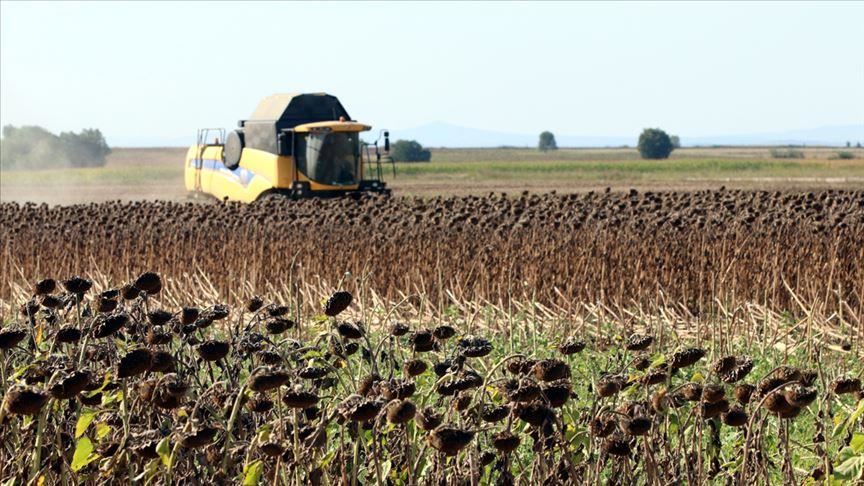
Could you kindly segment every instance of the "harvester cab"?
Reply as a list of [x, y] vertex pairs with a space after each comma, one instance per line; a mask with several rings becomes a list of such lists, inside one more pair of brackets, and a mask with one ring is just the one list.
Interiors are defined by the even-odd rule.
[[353, 120], [336, 97], [322, 93], [309, 94], [278, 94], [263, 99], [250, 118], [239, 121], [237, 129], [226, 133], [224, 129], [199, 129], [196, 144], [187, 151], [185, 166], [185, 184], [188, 191], [212, 195], [216, 198], [249, 202], [262, 198], [285, 197], [295, 199], [311, 197], [329, 197], [368, 192], [386, 194], [391, 193], [382, 179], [382, 156], [379, 144], [383, 138], [384, 160], [389, 160], [389, 132], [381, 130], [373, 143], [363, 142], [359, 135], [372, 127]]

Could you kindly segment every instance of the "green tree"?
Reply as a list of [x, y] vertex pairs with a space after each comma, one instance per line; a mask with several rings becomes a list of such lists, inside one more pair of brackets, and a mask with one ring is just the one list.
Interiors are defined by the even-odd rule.
[[4, 169], [25, 169], [104, 166], [106, 157], [110, 151], [104, 137], [98, 129], [84, 129], [80, 133], [64, 132], [58, 136], [41, 127], [35, 126], [16, 127], [8, 125], [3, 127], [0, 142], [0, 166]]
[[675, 135], [671, 135], [670, 138], [672, 145], [674, 149], [677, 149], [681, 147], [680, 140], [679, 136]]
[[672, 141], [668, 134], [664, 130], [656, 129], [644, 129], [639, 138], [637, 147], [643, 159], [664, 159], [669, 157], [674, 148]]
[[393, 160], [400, 162], [427, 162], [431, 160], [431, 153], [428, 149], [424, 149], [421, 144], [413, 140], [398, 140], [392, 144], [391, 153]]
[[104, 165], [106, 156], [111, 152], [104, 137], [99, 129], [84, 129], [78, 134], [71, 132], [64, 132], [60, 134], [60, 140], [63, 144], [70, 162], [73, 167], [91, 167]]
[[548, 131], [542, 131], [539, 137], [538, 150], [545, 152], [551, 150], [557, 150], [557, 144], [555, 139], [554, 134]]

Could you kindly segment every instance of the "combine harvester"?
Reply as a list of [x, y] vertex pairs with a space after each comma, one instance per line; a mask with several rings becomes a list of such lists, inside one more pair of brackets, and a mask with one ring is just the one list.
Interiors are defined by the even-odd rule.
[[[185, 186], [193, 195], [206, 194], [220, 199], [248, 202], [269, 198], [286, 198], [333, 197], [368, 192], [389, 195], [390, 191], [382, 180], [381, 157], [377, 143], [383, 136], [385, 157], [389, 158], [389, 133], [382, 129], [378, 138], [372, 145], [360, 141], [360, 133], [371, 130], [370, 126], [352, 120], [337, 98], [323, 93], [308, 94], [277, 94], [263, 99], [250, 118], [239, 122], [239, 128], [225, 135], [225, 129], [198, 129], [197, 141], [187, 152], [185, 163]], [[373, 164], [370, 155], [370, 147], [374, 147], [375, 159]]]

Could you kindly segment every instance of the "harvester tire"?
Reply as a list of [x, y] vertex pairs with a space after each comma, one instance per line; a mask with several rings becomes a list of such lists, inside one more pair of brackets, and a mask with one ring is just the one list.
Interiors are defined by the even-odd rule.
[[229, 132], [226, 138], [223, 150], [224, 163], [227, 168], [231, 170], [236, 169], [239, 165], [243, 149], [245, 145], [244, 133], [238, 129], [233, 131]]

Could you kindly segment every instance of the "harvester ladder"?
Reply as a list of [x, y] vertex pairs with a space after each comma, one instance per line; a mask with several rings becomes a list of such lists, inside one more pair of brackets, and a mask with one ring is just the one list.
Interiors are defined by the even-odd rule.
[[[204, 161], [204, 154], [207, 147], [214, 146], [224, 146], [225, 132], [225, 128], [202, 128], [197, 130], [196, 151], [196, 156], [194, 160], [195, 178], [194, 189], [199, 192], [202, 191], [201, 180]], [[207, 143], [212, 133], [215, 137], [215, 143]]]

